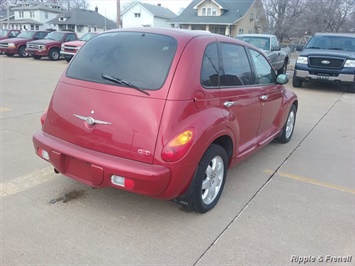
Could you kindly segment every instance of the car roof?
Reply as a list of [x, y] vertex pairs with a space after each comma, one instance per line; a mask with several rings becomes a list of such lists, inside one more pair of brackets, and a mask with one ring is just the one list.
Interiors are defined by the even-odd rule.
[[236, 36], [239, 37], [245, 37], [243, 36], [248, 37], [273, 37], [276, 35], [266, 34], [240, 34]]
[[106, 31], [107, 32], [119, 32], [123, 31], [128, 32], [145, 32], [150, 33], [163, 34], [168, 35], [172, 37], [177, 37], [183, 35], [193, 37], [208, 35], [210, 36], [217, 35], [208, 31], [198, 30], [190, 30], [184, 29], [168, 28], [148, 27], [133, 27], [131, 28], [125, 28], [117, 29]]
[[318, 32], [320, 33], [315, 33], [315, 36], [338, 36], [338, 37], [342, 36], [351, 37], [355, 37], [355, 34], [353, 33], [322, 33]]

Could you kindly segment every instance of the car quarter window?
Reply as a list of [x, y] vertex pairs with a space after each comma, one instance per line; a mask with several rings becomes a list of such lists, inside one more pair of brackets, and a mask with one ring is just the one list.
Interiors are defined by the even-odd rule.
[[251, 69], [249, 61], [245, 50], [243, 46], [235, 44], [227, 43], [221, 43], [221, 50], [223, 70], [223, 74], [220, 78], [220, 85], [225, 87], [236, 86], [241, 86], [250, 85], [253, 83]]
[[255, 50], [249, 49], [250, 52], [252, 57], [255, 68], [256, 75], [258, 83], [261, 84], [267, 84], [276, 83], [276, 74], [267, 60], [262, 54]]
[[217, 43], [210, 43], [206, 48], [204, 54], [202, 63], [201, 76], [201, 84], [205, 87], [218, 87], [219, 85], [219, 76], [220, 70], [219, 72], [218, 52], [218, 48]]

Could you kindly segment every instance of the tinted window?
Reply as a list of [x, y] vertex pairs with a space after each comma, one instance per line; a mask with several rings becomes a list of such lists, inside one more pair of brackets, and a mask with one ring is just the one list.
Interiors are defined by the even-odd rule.
[[275, 83], [276, 81], [276, 74], [267, 60], [263, 55], [258, 52], [254, 50], [250, 50], [251, 55], [254, 63], [256, 75], [259, 84], [266, 84]]
[[73, 41], [77, 39], [75, 34], [68, 34], [65, 40], [66, 42], [69, 41]]
[[17, 36], [18, 38], [31, 39], [35, 33], [36, 32], [30, 31], [24, 31], [22, 32]]
[[48, 34], [45, 38], [46, 39], [58, 41], [61, 41], [63, 38], [65, 34], [66, 33], [56, 32], [52, 32]]
[[223, 69], [223, 74], [220, 78], [220, 86], [239, 86], [248, 85], [252, 84], [252, 77], [250, 65], [247, 56], [246, 52], [243, 46], [233, 44], [221, 43], [221, 50]]
[[71, 63], [67, 71], [67, 76], [73, 78], [112, 85], [117, 84], [102, 78], [102, 74], [108, 75], [125, 81], [131, 83], [140, 88], [148, 90], [156, 90], [162, 87], [164, 83], [168, 73], [177, 48], [177, 40], [168, 36], [148, 33], [130, 32], [109, 32], [95, 36], [80, 50]]
[[310, 40], [305, 48], [312, 49], [323, 49], [336, 50], [340, 50], [355, 51], [355, 38], [348, 37], [344, 36], [327, 36], [317, 35], [319, 36], [315, 36]]
[[213, 43], [208, 45], [205, 51], [202, 64], [201, 79], [201, 84], [206, 87], [215, 87], [219, 85], [219, 73], [218, 52], [218, 48], [216, 43]]

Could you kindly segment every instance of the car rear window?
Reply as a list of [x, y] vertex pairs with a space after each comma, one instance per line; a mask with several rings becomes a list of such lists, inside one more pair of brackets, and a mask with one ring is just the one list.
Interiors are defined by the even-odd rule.
[[156, 90], [162, 87], [164, 83], [168, 73], [177, 48], [177, 40], [169, 36], [157, 34], [138, 32], [108, 32], [93, 37], [78, 53], [70, 64], [66, 73], [68, 77], [88, 81], [112, 85], [123, 86], [102, 78], [102, 75], [107, 75], [124, 81], [145, 90]]

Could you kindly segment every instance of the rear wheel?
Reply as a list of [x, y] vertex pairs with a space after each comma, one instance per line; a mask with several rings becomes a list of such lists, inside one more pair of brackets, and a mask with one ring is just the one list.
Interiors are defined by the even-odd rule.
[[347, 91], [350, 93], [355, 93], [355, 83], [351, 84], [353, 85], [348, 85], [347, 87]]
[[41, 59], [42, 56], [34, 55], [32, 57], [37, 60]]
[[6, 56], [11, 57], [15, 55], [11, 53], [5, 53]]
[[224, 187], [228, 164], [227, 154], [221, 146], [212, 144], [207, 150], [199, 163], [192, 181], [189, 188], [184, 197], [186, 203], [191, 210], [201, 213], [205, 213], [213, 208], [217, 203], [222, 193]]
[[292, 105], [290, 110], [285, 124], [282, 130], [281, 134], [276, 140], [280, 142], [281, 143], [286, 143], [290, 141], [292, 137], [294, 130], [296, 119], [296, 113], [297, 111], [295, 105]]
[[303, 82], [302, 80], [297, 78], [298, 77], [293, 76], [293, 78], [292, 83], [293, 87], [298, 88], [302, 87]]
[[287, 70], [287, 64], [288, 60], [286, 58], [284, 62], [284, 63], [281, 69], [279, 69], [277, 73], [278, 75], [281, 74], [286, 74]]
[[20, 46], [18, 50], [18, 53], [19, 57], [27, 57], [28, 55], [25, 50], [27, 48], [24, 46]]
[[49, 55], [49, 59], [53, 61], [55, 61], [59, 59], [60, 55], [60, 53], [58, 49], [56, 48], [52, 48], [51, 50], [50, 48]]

